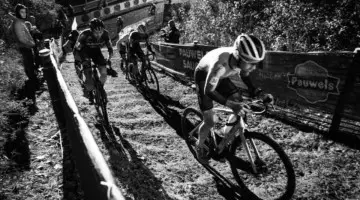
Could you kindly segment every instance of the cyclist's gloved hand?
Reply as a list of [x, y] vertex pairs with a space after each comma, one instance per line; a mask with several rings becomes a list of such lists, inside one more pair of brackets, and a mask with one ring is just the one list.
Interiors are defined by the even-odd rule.
[[255, 88], [253, 89], [249, 89], [249, 94], [251, 98], [256, 98], [260, 96], [260, 94], [264, 91], [260, 88]]

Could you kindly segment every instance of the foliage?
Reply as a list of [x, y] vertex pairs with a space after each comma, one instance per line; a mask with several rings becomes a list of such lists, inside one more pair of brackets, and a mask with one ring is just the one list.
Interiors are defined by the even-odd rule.
[[20, 62], [19, 57], [21, 57], [15, 50], [9, 49], [9, 51], [3, 55], [0, 56], [0, 62], [2, 63], [0, 69], [0, 104], [2, 105], [0, 108], [0, 132], [4, 132], [5, 130], [9, 130], [8, 123], [8, 115], [14, 113], [22, 115], [20, 116], [25, 116], [28, 114], [26, 108], [24, 108], [22, 102], [17, 100], [15, 95], [24, 84], [26, 78], [25, 77], [24, 70], [22, 66], [19, 62]]
[[[8, 14], [10, 12], [14, 13], [14, 9], [17, 3], [21, 3], [25, 5], [28, 9], [28, 16], [34, 16], [36, 20], [36, 26], [41, 30], [48, 28], [53, 24], [54, 20], [57, 16], [57, 12], [60, 8], [61, 5], [55, 4], [55, 0], [25, 0], [21, 1], [11, 0], [2, 0], [0, 3], [0, 12], [3, 17], [0, 18], [0, 38], [3, 38], [6, 40], [8, 36], [6, 32], [7, 28], [11, 25], [12, 21]], [[12, 42], [14, 41], [9, 41]]]
[[268, 0], [260, 1], [233, 0], [229, 1], [204, 0], [195, 0], [188, 12], [181, 12], [183, 20], [181, 28], [185, 31], [184, 42], [192, 42], [197, 39], [200, 43], [219, 46], [230, 46], [239, 33], [251, 33], [263, 39], [268, 49], [274, 50], [278, 49], [280, 45], [285, 45], [291, 50], [300, 52], [305, 51], [326, 50], [324, 51], [345, 50], [353, 51], [355, 47], [358, 47], [360, 42], [360, 7], [356, 0], [340, 0], [326, 1], [304, 0], [284, 0], [272, 1]]

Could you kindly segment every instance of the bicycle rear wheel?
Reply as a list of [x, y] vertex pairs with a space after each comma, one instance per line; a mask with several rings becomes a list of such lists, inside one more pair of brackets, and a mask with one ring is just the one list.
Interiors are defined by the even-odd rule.
[[150, 67], [145, 70], [145, 83], [147, 87], [148, 88], [152, 90], [154, 90], [158, 92], [159, 94], [159, 85], [158, 80], [154, 71], [151, 67]]
[[[295, 189], [295, 175], [293, 166], [290, 160], [282, 148], [271, 138], [261, 133], [253, 132], [245, 132], [245, 138], [251, 154], [255, 161], [256, 168], [258, 172], [255, 174], [251, 168], [250, 160], [245, 149], [242, 145], [239, 137], [233, 144], [230, 151], [233, 156], [230, 162], [232, 172], [236, 180], [243, 190], [244, 194], [251, 196], [251, 199], [265, 199], [269, 200], [271, 199], [282, 200], [289, 199], [293, 196]], [[260, 158], [256, 157], [254, 145], [256, 148]], [[245, 162], [249, 166], [243, 166]], [[244, 168], [249, 169], [244, 171]]]

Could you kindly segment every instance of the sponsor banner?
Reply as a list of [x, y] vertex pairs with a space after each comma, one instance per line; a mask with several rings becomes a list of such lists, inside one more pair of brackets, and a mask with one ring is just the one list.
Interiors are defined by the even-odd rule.
[[[320, 52], [316, 53], [301, 53], [279, 52], [267, 52], [264, 62], [260, 65], [256, 71], [251, 74], [254, 85], [258, 86], [267, 91], [275, 96], [279, 106], [291, 108], [307, 108], [312, 107], [333, 113], [338, 103], [341, 92], [344, 90], [344, 86], [349, 69], [353, 61], [353, 54], [351, 53]], [[347, 104], [351, 105], [355, 112], [358, 103], [354, 102], [353, 99], [348, 99]]]
[[287, 87], [295, 91], [301, 97], [308, 102], [313, 104], [319, 102], [324, 102], [328, 100], [328, 95], [330, 94], [339, 95], [339, 87], [340, 79], [336, 77], [330, 76], [327, 69], [321, 66], [313, 61], [306, 61], [306, 62], [299, 64], [296, 66], [293, 74], [288, 73], [288, 85]]
[[143, 4], [152, 3], [156, 3], [156, 1], [154, 0], [130, 0], [126, 1], [118, 1], [118, 3], [113, 4], [106, 7], [103, 7], [99, 9], [97, 9], [99, 5], [99, 1], [90, 2], [86, 4], [82, 4], [80, 5], [74, 6], [74, 11], [77, 16], [77, 13], [82, 13], [84, 8], [86, 9], [84, 10], [94, 10], [92, 11], [91, 11], [84, 15], [80, 15], [76, 17], [78, 23], [80, 24], [85, 23], [90, 19], [95, 18], [93, 17], [100, 18], [105, 17], [111, 15], [119, 13], [122, 11], [130, 9]]
[[[353, 53], [341, 53], [327, 52], [305, 53], [277, 52], [267, 52], [264, 60], [251, 75], [254, 85], [261, 88], [265, 91], [273, 94], [276, 98], [276, 102], [282, 107], [297, 108], [312, 107], [333, 112], [338, 102], [340, 94], [343, 89], [349, 68], [353, 60]], [[166, 43], [151, 44], [156, 52], [158, 63], [178, 72], [184, 73], [191, 78], [193, 78], [193, 72], [199, 61], [207, 52], [217, 47], [209, 46], [193, 44], [187, 44], [181, 45]], [[359, 116], [360, 113], [354, 113], [359, 110], [360, 104], [353, 100], [357, 98], [350, 98], [347, 103], [353, 109], [353, 115]], [[240, 78], [232, 79], [238, 87], [246, 89]], [[355, 95], [360, 96], [357, 92]]]
[[193, 78], [193, 72], [201, 58], [209, 51], [217, 47], [211, 46], [199, 45], [192, 43], [180, 45], [168, 43], [153, 43], [152, 45], [155, 52], [157, 56], [157, 62], [167, 67], [179, 72], [187, 74], [191, 78]]

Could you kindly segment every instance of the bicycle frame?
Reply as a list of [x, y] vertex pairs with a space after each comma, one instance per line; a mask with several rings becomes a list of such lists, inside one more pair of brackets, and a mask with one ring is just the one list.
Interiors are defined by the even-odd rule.
[[[146, 63], [144, 66], [140, 58], [139, 58], [136, 54], [134, 58], [130, 58], [130, 57], [128, 54], [127, 57], [125, 61], [126, 70], [129, 70], [128, 67], [131, 62], [134, 66], [135, 67], [137, 67], [137, 70], [135, 70], [139, 72], [139, 68], [138, 67], [139, 61], [142, 65], [143, 66], [149, 67], [147, 66], [150, 64]], [[146, 61], [147, 62], [151, 62], [146, 58], [145, 57]], [[134, 72], [130, 70], [129, 72], [132, 73]], [[148, 56], [146, 55], [145, 55], [146, 57]]]
[[[239, 184], [241, 191], [252, 199], [268, 199], [271, 195], [277, 199], [290, 199], [295, 192], [296, 179], [294, 169], [289, 158], [279, 144], [273, 139], [266, 134], [249, 129], [246, 124], [247, 116], [231, 110], [217, 107], [213, 109], [218, 117], [224, 114], [225, 117], [219, 121], [216, 120], [216, 128], [211, 129], [210, 133], [206, 139], [204, 144], [208, 149], [208, 153], [207, 157], [220, 162], [227, 160], [236, 181]], [[194, 156], [210, 173], [220, 175], [217, 170], [219, 166], [223, 171], [223, 165], [219, 165], [215, 163], [204, 164], [199, 160], [196, 145], [200, 135], [197, 132], [204, 122], [202, 113], [197, 109], [193, 107], [189, 107], [185, 109], [181, 119], [182, 131], [186, 144]], [[242, 103], [242, 111], [248, 114], [260, 114], [266, 112], [271, 105], [271, 101], [267, 101], [264, 97], [258, 106], [253, 100]], [[223, 125], [226, 118], [227, 118], [226, 126], [223, 126], [225, 134], [219, 133], [218, 128], [219, 123]], [[266, 178], [274, 176], [272, 170], [280, 171], [278, 178]], [[228, 114], [237, 114], [237, 118], [233, 117]], [[275, 158], [276, 155], [277, 162], [273, 162]]]
[[[217, 149], [219, 154], [224, 150], [227, 145], [228, 144], [233, 142], [236, 137], [236, 133], [238, 129], [239, 133], [238, 134], [240, 137], [242, 145], [246, 148], [245, 149], [247, 154], [250, 160], [251, 165], [254, 172], [256, 174], [257, 172], [254, 159], [250, 152], [249, 147], [246, 141], [245, 135], [244, 134], [246, 130], [246, 125], [244, 121], [242, 116], [238, 115], [237, 123], [234, 125], [232, 127], [229, 131], [224, 133], [225, 135], [221, 142], [217, 145]], [[251, 138], [250, 142], [252, 146], [255, 151], [255, 154], [258, 159], [260, 159], [260, 156], [257, 148], [255, 144]], [[220, 108], [214, 108], [215, 111], [221, 111], [230, 114], [234, 114], [232, 110]], [[213, 139], [215, 139], [214, 131], [212, 129], [211, 131]]]

